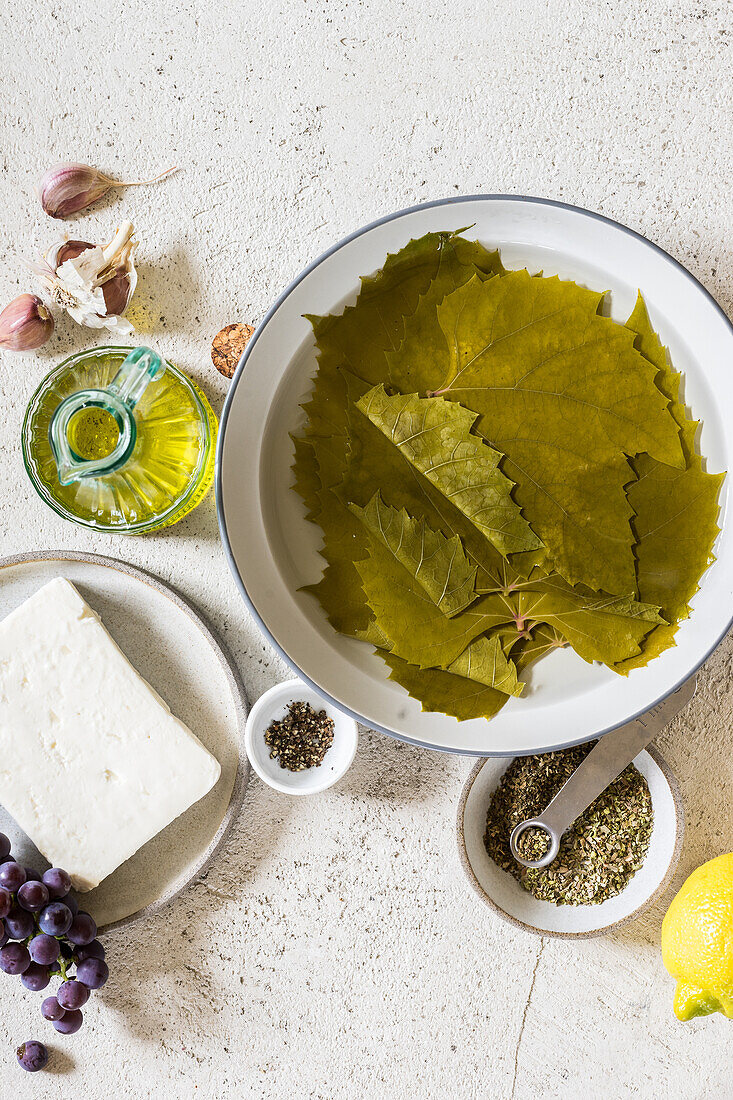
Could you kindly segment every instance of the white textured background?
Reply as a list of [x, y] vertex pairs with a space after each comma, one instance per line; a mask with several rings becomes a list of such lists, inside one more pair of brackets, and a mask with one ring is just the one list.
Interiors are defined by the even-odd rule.
[[[220, 410], [226, 384], [209, 365], [209, 340], [228, 321], [257, 321], [280, 289], [318, 252], [372, 218], [418, 201], [463, 192], [520, 192], [557, 198], [598, 210], [640, 231], [684, 262], [730, 312], [733, 305], [733, 150], [731, 104], [733, 9], [725, 0], [562, 0], [449, 0], [198, 0], [2, 0], [0, 110], [0, 302], [31, 287], [13, 254], [32, 256], [55, 238], [59, 225], [44, 217], [32, 192], [36, 178], [53, 161], [81, 160], [133, 179], [178, 163], [184, 170], [161, 186], [119, 193], [68, 225], [73, 236], [104, 238], [123, 215], [132, 217], [141, 239], [137, 321], [146, 338], [196, 378]], [[40, 997], [0, 974], [0, 1096], [339, 1098], [730, 1097], [731, 1022], [717, 1016], [682, 1026], [671, 1015], [672, 988], [657, 947], [663, 906], [619, 935], [571, 945], [516, 932], [479, 906], [462, 877], [455, 852], [455, 807], [470, 761], [429, 754], [366, 732], [354, 766], [340, 788], [307, 802], [288, 801], [253, 780], [242, 815], [224, 855], [201, 883], [157, 921], [108, 941], [112, 977], [75, 1037], [60, 1037], [39, 1016]], [[36, 499], [23, 472], [18, 441], [23, 408], [40, 378], [65, 353], [94, 341], [68, 322], [39, 355], [0, 355], [0, 553], [67, 547], [117, 555], [168, 578], [211, 617], [239, 662], [252, 699], [286, 673], [244, 612], [219, 546], [213, 499], [170, 532], [137, 540], [96, 536], [62, 522]], [[710, 661], [688, 715], [661, 742], [682, 783], [689, 825], [678, 881], [700, 861], [733, 848], [730, 644]], [[12, 1048], [32, 1036], [54, 1047], [53, 1075], [24, 1076]]]

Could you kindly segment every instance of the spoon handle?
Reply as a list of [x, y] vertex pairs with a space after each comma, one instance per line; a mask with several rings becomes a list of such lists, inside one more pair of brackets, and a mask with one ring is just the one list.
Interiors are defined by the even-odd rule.
[[536, 820], [558, 834], [562, 834], [626, 767], [691, 700], [695, 692], [697, 681], [694, 675], [668, 697], [644, 714], [602, 737], [542, 813]]

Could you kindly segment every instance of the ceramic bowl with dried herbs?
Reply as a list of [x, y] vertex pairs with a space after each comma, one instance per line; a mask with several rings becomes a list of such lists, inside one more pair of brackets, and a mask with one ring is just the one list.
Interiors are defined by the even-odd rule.
[[[508, 853], [508, 835], [514, 823], [512, 813], [524, 820], [545, 807], [532, 800], [550, 799], [567, 777], [562, 770], [575, 768], [580, 760], [562, 758], [565, 754], [553, 753], [537, 758], [492, 758], [479, 761], [470, 773], [459, 804], [457, 825], [459, 857], [472, 888], [498, 916], [528, 931], [562, 937], [588, 937], [606, 933], [638, 917], [667, 886], [678, 863], [685, 820], [675, 776], [655, 748], [640, 753], [631, 765], [564, 836], [559, 857], [546, 870], [521, 872]], [[586, 747], [569, 751], [582, 754]]]

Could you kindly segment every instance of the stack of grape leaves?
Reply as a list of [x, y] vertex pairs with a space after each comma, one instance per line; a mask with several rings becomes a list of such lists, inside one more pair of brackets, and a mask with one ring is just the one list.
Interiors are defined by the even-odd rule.
[[570, 646], [584, 659], [626, 674], [668, 649], [713, 554], [722, 475], [709, 474], [695, 449], [697, 422], [689, 418], [680, 396], [680, 380], [653, 330], [641, 295], [625, 326], [601, 314], [603, 296], [572, 282], [504, 269], [498, 254], [456, 233], [431, 233], [389, 256], [378, 274], [363, 279], [357, 302], [339, 314], [312, 318], [319, 360], [303, 433], [295, 439], [294, 485], [323, 534], [324, 576], [310, 588], [335, 630], [371, 644], [390, 669], [389, 676], [427, 709], [466, 719], [491, 716], [523, 690], [522, 673], [530, 664], [558, 647]]

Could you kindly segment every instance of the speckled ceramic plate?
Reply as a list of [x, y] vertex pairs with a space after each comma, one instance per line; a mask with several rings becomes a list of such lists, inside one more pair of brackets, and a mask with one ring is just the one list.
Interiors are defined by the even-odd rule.
[[622, 678], [603, 666], [586, 664], [571, 650], [559, 650], [530, 669], [526, 694], [510, 701], [492, 720], [461, 721], [424, 711], [388, 676], [388, 669], [366, 644], [335, 634], [314, 598], [302, 590], [321, 576], [320, 535], [293, 489], [291, 433], [304, 421], [300, 403], [308, 396], [317, 365], [312, 330], [303, 315], [337, 312], [356, 299], [360, 277], [378, 270], [387, 255], [427, 232], [472, 227], [469, 234], [491, 248], [499, 247], [504, 265], [572, 279], [600, 291], [609, 288], [612, 316], [625, 321], [641, 287], [656, 326], [676, 368], [684, 372], [684, 397], [702, 423], [700, 445], [711, 473], [733, 467], [733, 370], [733, 326], [705, 289], [674, 259], [633, 231], [590, 212], [551, 201], [513, 196], [474, 196], [436, 202], [396, 213], [355, 232], [315, 261], [284, 291], [250, 341], [233, 381], [222, 418], [217, 457], [217, 498], [221, 530], [230, 565], [246, 602], [276, 648], [302, 677], [356, 718], [381, 731], [421, 745], [450, 751], [500, 756], [546, 751], [595, 738], [647, 711], [689, 677], [699, 667], [730, 627], [733, 602], [733, 527], [725, 522], [728, 477], [722, 493], [722, 530], [715, 549], [717, 556], [691, 602], [694, 613], [680, 625], [675, 646], [645, 667]]
[[[179, 817], [92, 891], [82, 895], [84, 905], [104, 930], [125, 925], [159, 911], [207, 868], [221, 846], [241, 806], [250, 770], [243, 745], [248, 704], [237, 670], [228, 654], [193, 608], [168, 585], [137, 568], [112, 558], [81, 553], [48, 551], [0, 559], [0, 619], [53, 578], [61, 575], [74, 583], [134, 666], [221, 763], [221, 777], [210, 793]], [[24, 863], [44, 869], [48, 864], [1, 806], [0, 830], [10, 835], [14, 851]]]

